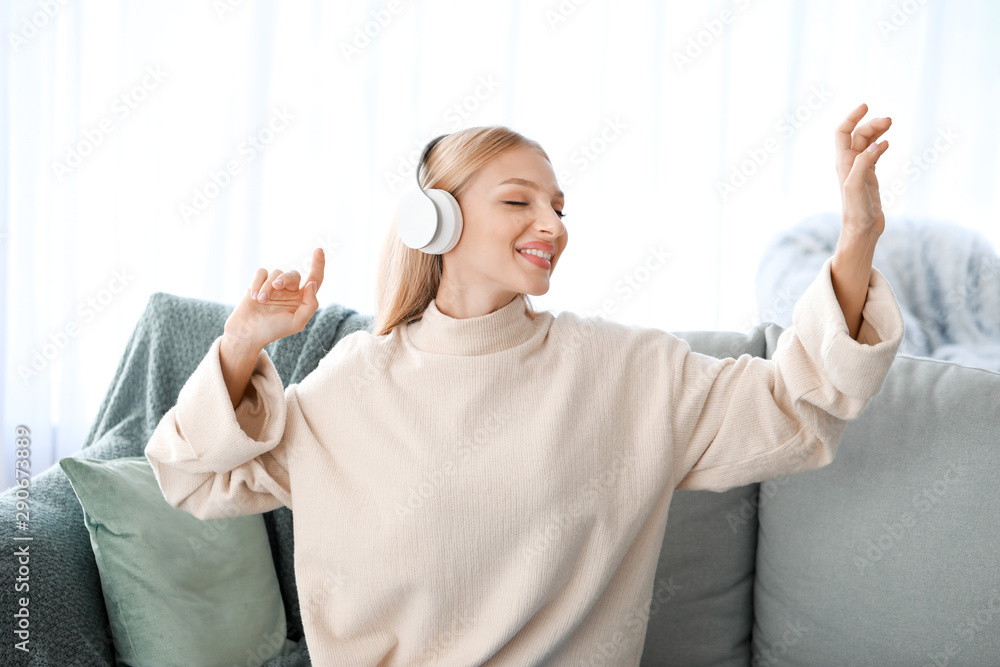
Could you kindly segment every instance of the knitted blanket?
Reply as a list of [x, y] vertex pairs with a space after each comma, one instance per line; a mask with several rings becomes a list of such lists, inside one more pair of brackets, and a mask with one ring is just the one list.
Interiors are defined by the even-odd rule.
[[[910, 219], [889, 219], [876, 247], [873, 264], [890, 282], [904, 317], [905, 333], [898, 354], [934, 358], [1000, 372], [1000, 258], [989, 241], [979, 233], [948, 222]], [[834, 253], [840, 232], [841, 218], [840, 213], [821, 213], [809, 217], [794, 226], [775, 235], [765, 250], [756, 275], [756, 293], [759, 318], [789, 328], [794, 304], [812, 281], [825, 260]]]
[[[8, 618], [6, 638], [0, 647], [0, 665], [115, 665], [115, 653], [96, 564], [80, 504], [66, 476], [57, 464], [31, 476], [30, 655], [14, 649], [12, 619]], [[159, 292], [152, 295], [127, 344], [80, 456], [105, 460], [141, 455], [160, 418], [173, 406], [184, 383], [204, 357], [214, 339], [220, 335], [233, 306]], [[360, 329], [370, 329], [373, 318], [335, 304], [319, 308], [301, 332], [271, 343], [266, 348], [285, 386], [301, 381], [342, 337]], [[310, 664], [301, 621], [294, 574], [292, 516], [287, 506], [263, 515], [284, 600], [289, 639], [299, 643], [294, 653], [268, 661], [266, 667], [301, 667]], [[0, 526], [0, 541], [13, 546], [15, 499], [12, 489], [0, 495], [0, 508], [7, 519]], [[15, 579], [16, 566], [0, 567], [0, 609], [15, 610]]]

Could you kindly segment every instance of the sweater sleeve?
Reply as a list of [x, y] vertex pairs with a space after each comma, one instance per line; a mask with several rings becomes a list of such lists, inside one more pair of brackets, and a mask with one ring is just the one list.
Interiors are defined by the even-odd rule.
[[234, 410], [222, 373], [220, 357], [221, 334], [180, 391], [175, 405], [161, 418], [144, 450], [164, 497], [170, 505], [184, 510], [202, 520], [262, 513], [284, 506], [293, 507], [288, 461], [289, 448], [299, 445], [317, 446], [300, 408], [300, 385], [294, 383], [284, 390], [279, 376], [266, 351], [262, 350], [258, 356], [243, 398]]
[[827, 258], [819, 274], [795, 304], [791, 326], [782, 332], [771, 360], [745, 354], [737, 358], [720, 359], [691, 351], [689, 344], [679, 338], [669, 351], [673, 468], [671, 473], [677, 489], [704, 489], [719, 491], [796, 472], [819, 468], [833, 461], [846, 422], [859, 416], [873, 396], [880, 391], [902, 341], [904, 330], [902, 314], [887, 279], [873, 267], [857, 340], [852, 339], [832, 285], [831, 258]]

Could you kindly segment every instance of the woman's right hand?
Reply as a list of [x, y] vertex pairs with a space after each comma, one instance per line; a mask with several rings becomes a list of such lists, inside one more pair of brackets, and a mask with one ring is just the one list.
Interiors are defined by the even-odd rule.
[[[225, 323], [224, 335], [243, 348], [253, 352], [261, 350], [271, 342], [302, 331], [319, 306], [316, 294], [324, 279], [325, 257], [322, 248], [316, 248], [313, 254], [310, 272], [304, 287], [299, 289], [300, 275], [298, 271], [283, 272], [277, 268], [269, 273], [263, 268], [258, 269], [250, 286]], [[281, 281], [278, 286], [273, 286], [276, 279]]]

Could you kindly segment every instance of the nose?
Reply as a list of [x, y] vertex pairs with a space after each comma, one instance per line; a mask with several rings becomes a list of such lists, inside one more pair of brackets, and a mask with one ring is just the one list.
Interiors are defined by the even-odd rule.
[[541, 232], [548, 233], [554, 239], [565, 233], [565, 227], [559, 215], [553, 209], [547, 214], [539, 217], [536, 223], [537, 229]]

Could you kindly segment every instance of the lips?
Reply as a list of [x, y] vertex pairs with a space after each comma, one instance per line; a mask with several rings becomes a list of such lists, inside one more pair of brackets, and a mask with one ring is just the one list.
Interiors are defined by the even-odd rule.
[[523, 258], [540, 268], [547, 269], [551, 269], [551, 261], [538, 256], [521, 252], [518, 252]]
[[516, 250], [535, 249], [547, 253], [551, 255], [555, 255], [556, 249], [554, 245], [542, 242], [535, 241], [526, 243], [516, 246]]

